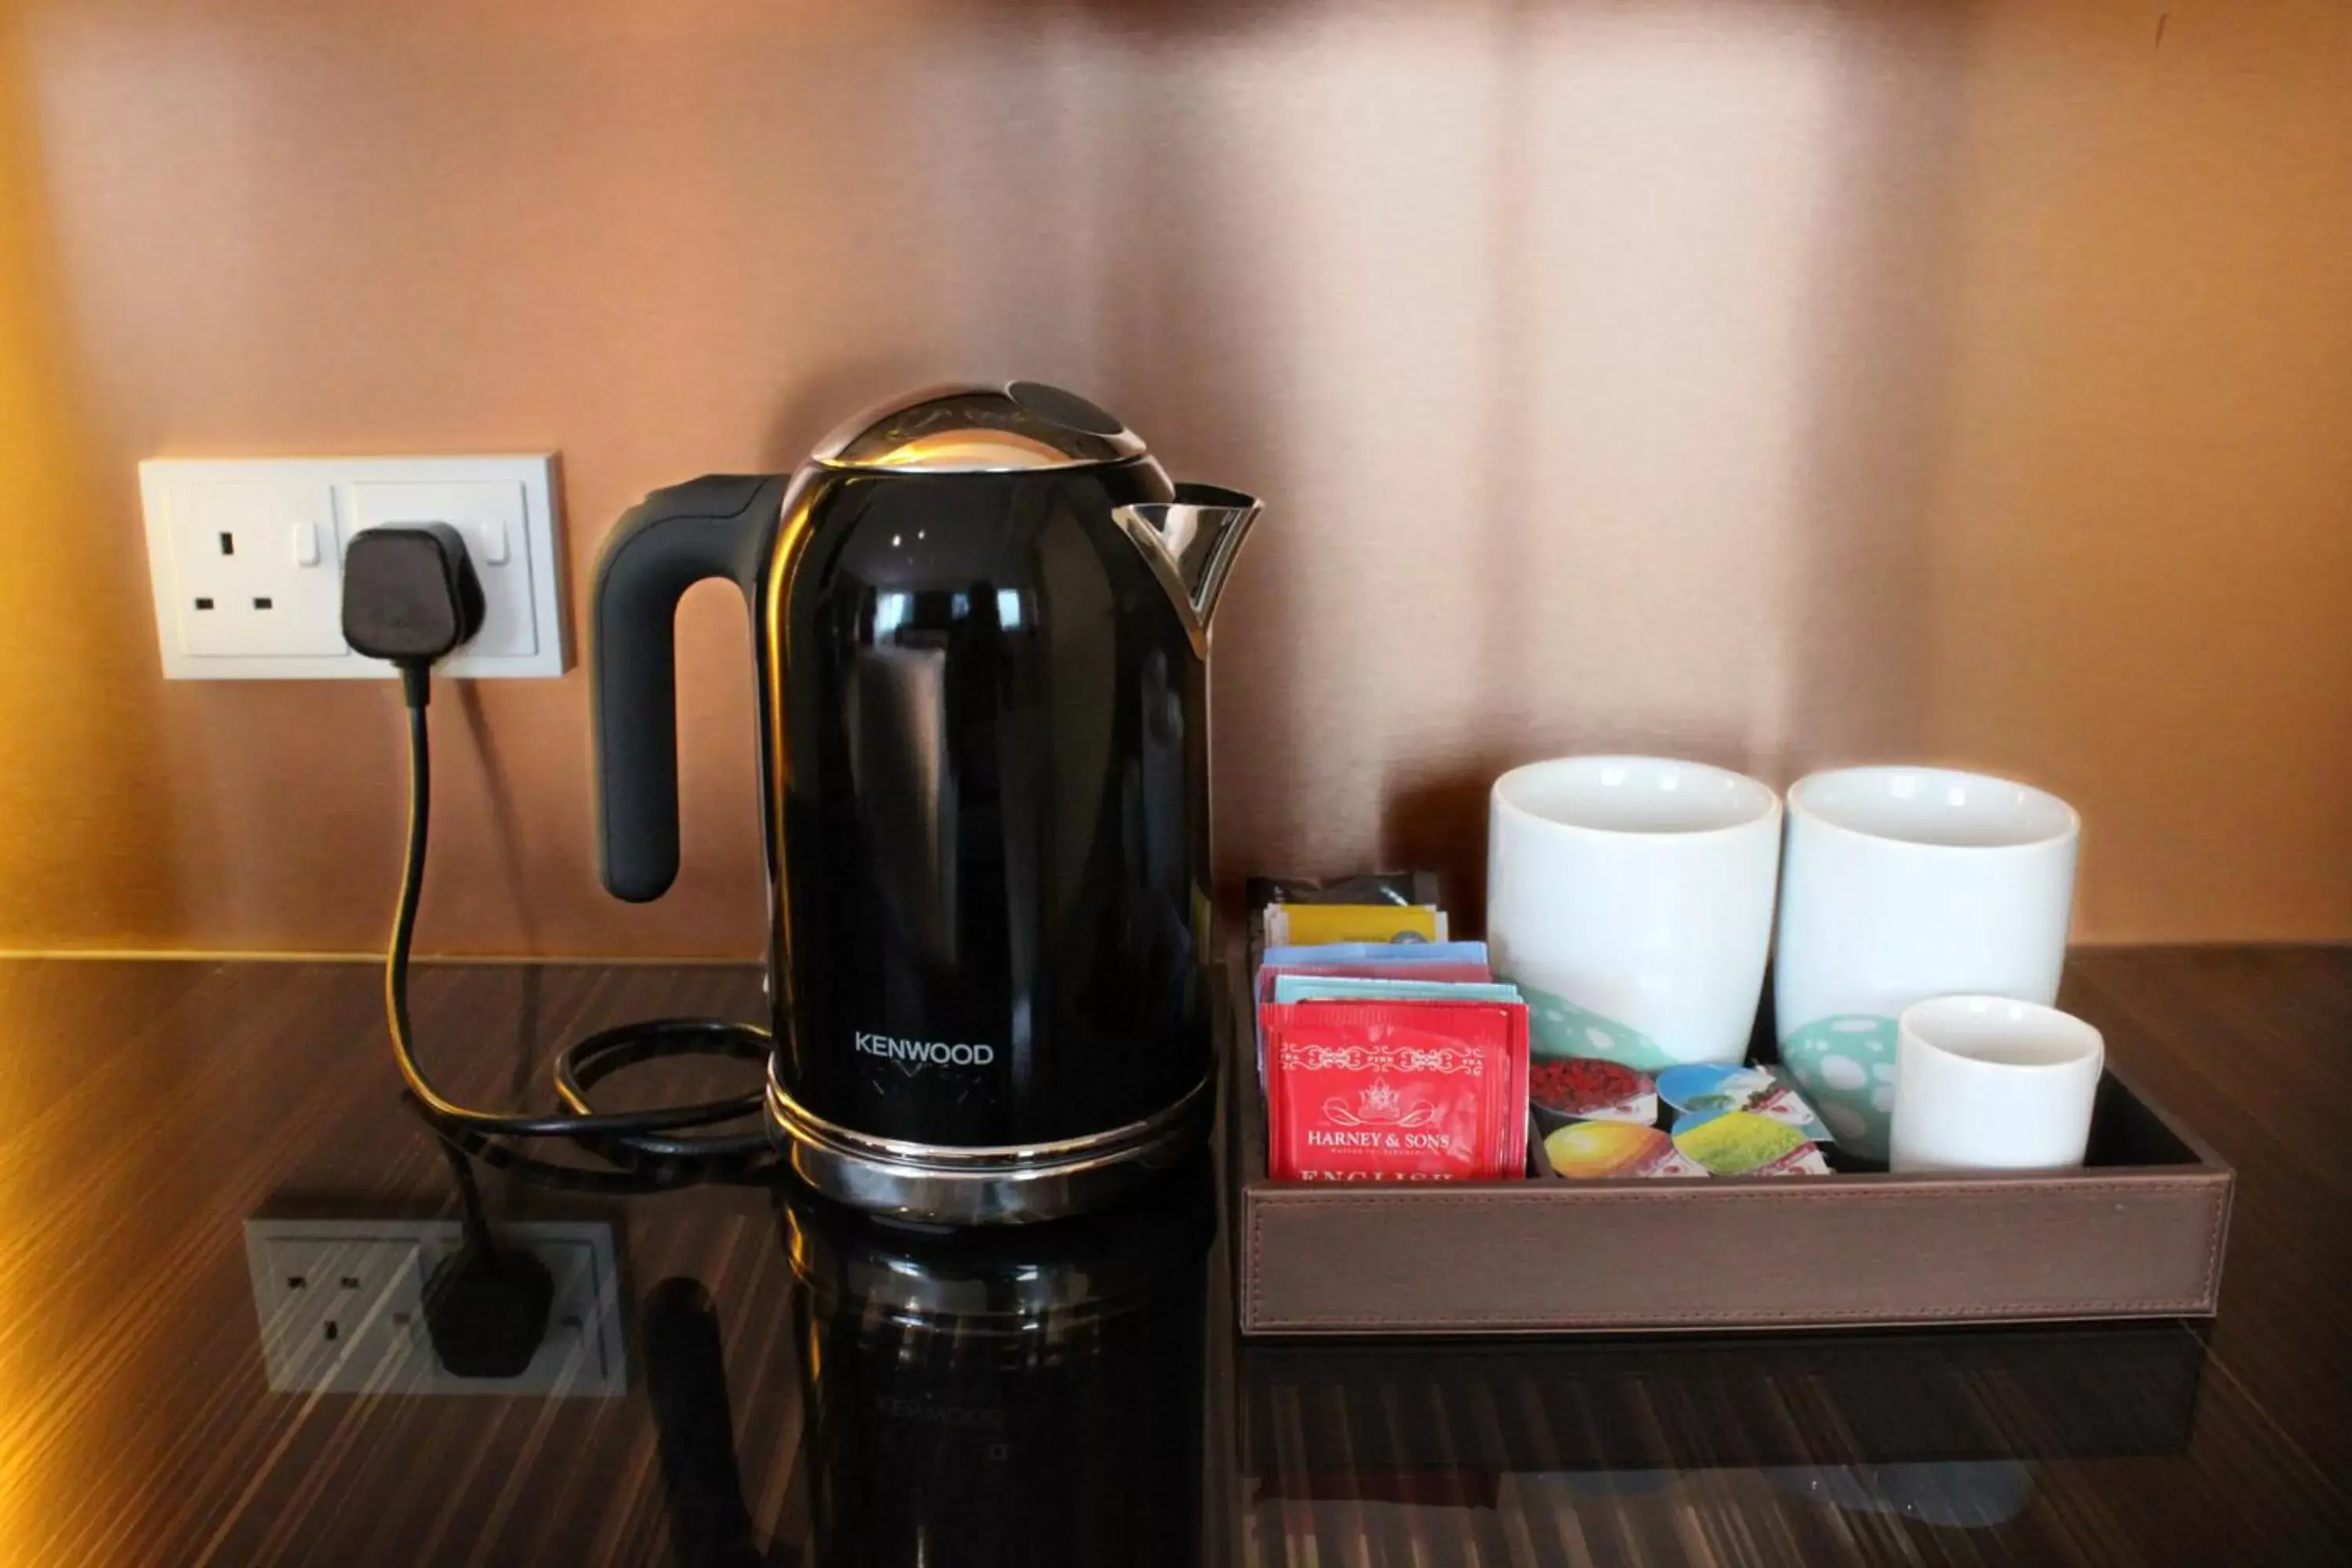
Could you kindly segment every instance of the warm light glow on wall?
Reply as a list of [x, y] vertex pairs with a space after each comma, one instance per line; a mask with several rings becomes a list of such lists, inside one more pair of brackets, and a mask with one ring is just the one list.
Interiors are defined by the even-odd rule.
[[89, 464], [67, 372], [67, 330], [46, 183], [13, 24], [0, 13], [0, 949], [114, 944], [137, 932], [153, 907], [168, 908], [169, 858], [161, 853], [172, 811], [142, 713], [153, 692], [152, 636], [142, 632], [121, 552], [132, 539], [88, 491]]
[[[28, 595], [18, 556], [27, 523], [58, 515], [41, 457], [43, 392], [35, 370], [36, 305], [28, 264], [32, 216], [26, 189], [31, 162], [5, 14], [0, 14], [0, 493], [13, 515], [0, 540], [0, 613], [11, 616]], [[0, 1355], [0, 1560], [30, 1561], [40, 1538], [33, 1525], [43, 1502], [40, 1485], [43, 1413], [31, 1403], [39, 1371], [25, 1354]], [[17, 891], [41, 865], [37, 829], [14, 811], [25, 763], [21, 751], [0, 748], [0, 912], [18, 910]], [[14, 727], [24, 721], [25, 689], [37, 683], [24, 647], [10, 638], [0, 655], [0, 726]], [[18, 1255], [0, 1264], [0, 1320], [21, 1326], [28, 1316], [28, 1299], [42, 1289]], [[30, 1217], [26, 1178], [0, 1144], [0, 1213], [17, 1224]], [[25, 1074], [0, 1071], [0, 1125], [19, 1125], [32, 1108], [20, 1102]]]

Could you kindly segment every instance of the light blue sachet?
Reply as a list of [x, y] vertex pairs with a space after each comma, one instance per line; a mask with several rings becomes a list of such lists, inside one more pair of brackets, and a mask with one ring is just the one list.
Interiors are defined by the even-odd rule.
[[1279, 1004], [1325, 1000], [1402, 1001], [1459, 1001], [1516, 1004], [1523, 1001], [1517, 987], [1509, 984], [1289, 974], [1276, 976], [1275, 1001]]
[[1443, 942], [1378, 943], [1361, 942], [1267, 948], [1261, 956], [1261, 965], [1278, 967], [1323, 964], [1374, 965], [1391, 963], [1484, 963], [1488, 961], [1487, 945], [1483, 940]]

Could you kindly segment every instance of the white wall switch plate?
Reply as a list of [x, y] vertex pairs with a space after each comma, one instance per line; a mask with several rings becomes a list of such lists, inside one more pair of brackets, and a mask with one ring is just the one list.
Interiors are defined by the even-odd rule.
[[524, 1222], [495, 1226], [500, 1243], [528, 1248], [546, 1265], [555, 1285], [547, 1334], [528, 1369], [509, 1379], [465, 1378], [446, 1372], [434, 1352], [424, 1317], [424, 1290], [436, 1267], [462, 1246], [462, 1226], [455, 1220], [247, 1220], [244, 1234], [268, 1384], [273, 1391], [373, 1394], [620, 1396], [627, 1391], [625, 1331], [612, 1228], [594, 1222]]
[[341, 605], [343, 553], [358, 531], [388, 523], [443, 521], [461, 531], [485, 595], [485, 625], [474, 639], [438, 668], [458, 678], [557, 676], [569, 665], [559, 561], [551, 455], [513, 457], [316, 459], [152, 459], [140, 466], [159, 642], [168, 679], [391, 678], [393, 666], [352, 653], [341, 637]]

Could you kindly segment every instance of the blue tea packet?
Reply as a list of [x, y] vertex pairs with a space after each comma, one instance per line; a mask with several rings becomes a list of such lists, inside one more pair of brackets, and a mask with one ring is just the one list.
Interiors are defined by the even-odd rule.
[[1261, 965], [1277, 967], [1326, 964], [1372, 965], [1390, 963], [1487, 963], [1487, 944], [1482, 941], [1455, 942], [1403, 943], [1333, 943], [1310, 946], [1269, 947], [1262, 953]]
[[1516, 1004], [1523, 1000], [1516, 985], [1498, 983], [1457, 982], [1412, 978], [1393, 979], [1287, 973], [1276, 976], [1274, 1000], [1279, 1004], [1323, 1000], [1405, 1001], [1421, 1000], [1466, 1001]]

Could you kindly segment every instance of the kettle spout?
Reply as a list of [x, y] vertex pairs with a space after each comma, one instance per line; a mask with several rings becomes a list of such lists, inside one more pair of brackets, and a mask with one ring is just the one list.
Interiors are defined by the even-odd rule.
[[1114, 517], [1140, 547], [1175, 604], [1199, 655], [1206, 658], [1208, 628], [1219, 596], [1244, 541], [1263, 509], [1255, 498], [1214, 485], [1179, 483], [1173, 501], [1130, 504], [1115, 509]]

